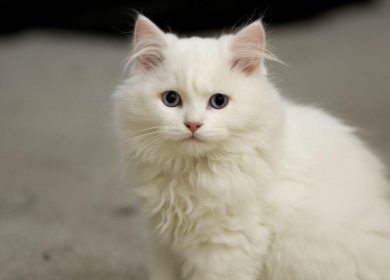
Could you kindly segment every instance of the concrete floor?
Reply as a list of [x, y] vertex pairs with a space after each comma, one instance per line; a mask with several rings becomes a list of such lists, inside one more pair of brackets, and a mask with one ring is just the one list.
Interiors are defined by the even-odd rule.
[[[145, 234], [139, 218], [136, 202], [121, 173], [117, 151], [110, 127], [110, 95], [121, 76], [122, 62], [128, 51], [128, 41], [64, 33], [57, 33], [38, 30], [0, 38], [0, 280], [55, 280], [59, 279], [90, 280], [144, 280], [147, 276], [144, 257]], [[390, 91], [390, 3], [378, 1], [374, 6], [346, 7], [323, 15], [319, 18], [270, 29], [269, 37], [271, 49], [289, 66], [271, 65], [272, 79], [286, 95], [302, 102], [321, 106], [361, 129], [361, 134], [386, 162], [390, 164]]]

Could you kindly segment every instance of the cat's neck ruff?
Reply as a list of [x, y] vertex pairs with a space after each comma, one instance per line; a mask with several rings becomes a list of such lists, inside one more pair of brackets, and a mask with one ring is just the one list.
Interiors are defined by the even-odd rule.
[[[203, 232], [193, 228], [203, 227], [208, 221], [226, 217], [228, 211], [245, 219], [259, 220], [257, 215], [252, 217], [246, 213], [262, 207], [262, 198], [272, 182], [274, 172], [270, 164], [260, 156], [258, 151], [252, 149], [251, 153], [210, 153], [202, 157], [178, 158], [172, 157], [170, 161], [163, 161], [159, 160], [144, 162], [138, 162], [136, 171], [143, 180], [135, 190], [138, 195], [143, 199], [143, 213], [150, 218], [154, 235], [163, 242], [167, 242], [173, 245], [177, 251], [182, 251], [198, 244], [205, 237]], [[260, 215], [262, 210], [255, 212]]]

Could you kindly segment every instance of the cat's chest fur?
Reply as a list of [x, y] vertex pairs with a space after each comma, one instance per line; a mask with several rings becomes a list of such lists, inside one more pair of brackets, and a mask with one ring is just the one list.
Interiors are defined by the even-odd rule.
[[174, 170], [170, 168], [148, 164], [142, 167], [143, 171], [153, 175], [144, 180], [137, 192], [144, 198], [144, 213], [150, 217], [152, 227], [157, 238], [163, 242], [172, 245], [178, 251], [198, 246], [204, 243], [222, 244], [227, 241], [238, 246], [244, 246], [242, 240], [248, 240], [248, 246], [252, 238], [258, 238], [257, 229], [261, 227], [262, 213], [260, 197], [266, 186], [260, 185], [266, 175], [257, 171], [262, 162], [254, 155], [229, 158], [224, 158], [213, 160], [207, 158], [183, 164], [182, 170]]

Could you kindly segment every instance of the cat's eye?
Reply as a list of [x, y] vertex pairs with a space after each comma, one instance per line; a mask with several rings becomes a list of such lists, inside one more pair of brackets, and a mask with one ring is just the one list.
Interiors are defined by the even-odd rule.
[[170, 90], [165, 92], [162, 95], [162, 100], [165, 105], [169, 107], [175, 107], [180, 105], [181, 103], [181, 98], [179, 94], [175, 91]]
[[220, 93], [219, 93], [212, 95], [209, 101], [210, 106], [216, 109], [221, 109], [225, 107], [228, 104], [229, 100], [228, 96], [225, 95]]

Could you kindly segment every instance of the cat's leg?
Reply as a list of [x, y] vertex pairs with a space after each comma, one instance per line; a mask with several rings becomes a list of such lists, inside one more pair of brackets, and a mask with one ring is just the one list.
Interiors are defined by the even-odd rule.
[[149, 268], [150, 280], [179, 280], [178, 274], [178, 270], [176, 260], [173, 254], [170, 249], [157, 243], [152, 243], [150, 251], [149, 264]]
[[183, 263], [182, 270], [182, 279], [187, 280], [258, 280], [262, 266], [262, 256], [252, 256], [239, 249], [231, 250], [227, 248], [209, 248], [196, 251], [190, 258]]
[[269, 235], [268, 230], [261, 226], [252, 225], [247, 232], [236, 232], [228, 234], [222, 232], [217, 236], [214, 235], [212, 240], [203, 242], [187, 253], [183, 260], [181, 267], [181, 275], [183, 280], [258, 280], [261, 274], [268, 249]]

